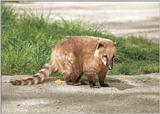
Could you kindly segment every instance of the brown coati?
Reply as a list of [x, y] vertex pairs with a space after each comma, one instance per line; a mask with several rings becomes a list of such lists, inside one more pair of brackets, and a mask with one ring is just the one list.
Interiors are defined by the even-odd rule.
[[105, 78], [108, 70], [112, 69], [113, 61], [116, 51], [116, 47], [114, 43], [111, 40], [89, 36], [70, 36], [68, 37], [67, 37], [62, 41], [57, 44], [52, 50], [51, 57], [49, 63], [45, 65], [44, 66], [40, 71], [31, 78], [26, 79], [22, 80], [18, 80], [10, 81], [13, 85], [30, 85], [37, 84], [42, 82], [47, 78], [48, 78], [50, 73], [53, 71], [57, 71], [57, 70], [62, 73], [67, 84], [71, 85], [75, 85], [78, 84], [81, 77], [83, 75], [87, 76], [91, 87], [98, 87], [95, 82], [96, 80], [96, 76], [98, 76], [100, 86], [104, 87], [108, 86], [108, 85], [104, 83]]

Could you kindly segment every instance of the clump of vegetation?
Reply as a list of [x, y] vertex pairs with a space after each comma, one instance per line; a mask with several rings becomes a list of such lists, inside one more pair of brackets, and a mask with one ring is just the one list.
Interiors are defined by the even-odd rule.
[[86, 35], [107, 38], [117, 42], [117, 56], [116, 56], [113, 70], [108, 73], [111, 74], [141, 74], [148, 73], [159, 72], [159, 48], [155, 45], [149, 41], [140, 37], [136, 37], [132, 36], [125, 39], [119, 37], [115, 37], [114, 35], [107, 33], [102, 33], [101, 31], [92, 29], [90, 27], [79, 22], [71, 21], [66, 21], [63, 19], [59, 21], [55, 21], [50, 24], [47, 19], [42, 16], [38, 17], [34, 15], [23, 15], [18, 18], [13, 9], [2, 5], [2, 74], [8, 74], [12, 75], [17, 74], [33, 74], [37, 72], [44, 64], [48, 62], [50, 56], [51, 48], [55, 46], [57, 42], [66, 36], [71, 35]]

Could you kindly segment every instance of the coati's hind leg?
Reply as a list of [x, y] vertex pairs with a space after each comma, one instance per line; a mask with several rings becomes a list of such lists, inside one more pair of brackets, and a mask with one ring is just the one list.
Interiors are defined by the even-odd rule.
[[94, 73], [90, 73], [88, 74], [87, 72], [86, 76], [88, 77], [88, 82], [89, 80], [90, 87], [95, 88], [99, 88], [101, 86], [96, 85], [96, 75], [98, 75]]
[[64, 78], [66, 82], [68, 85], [72, 85], [77, 86], [82, 85], [80, 81], [79, 83], [79, 81], [82, 75], [80, 74], [81, 75], [69, 74], [64, 74]]
[[84, 80], [80, 80], [83, 75], [83, 73], [81, 73], [77, 79], [76, 81], [76, 85], [87, 85], [87, 84]]

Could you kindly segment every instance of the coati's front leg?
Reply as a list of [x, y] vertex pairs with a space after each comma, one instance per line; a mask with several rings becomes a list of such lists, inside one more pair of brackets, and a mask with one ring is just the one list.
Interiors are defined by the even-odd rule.
[[109, 85], [104, 82], [106, 77], [106, 72], [102, 72], [98, 74], [98, 76], [99, 82], [101, 87], [109, 87]]

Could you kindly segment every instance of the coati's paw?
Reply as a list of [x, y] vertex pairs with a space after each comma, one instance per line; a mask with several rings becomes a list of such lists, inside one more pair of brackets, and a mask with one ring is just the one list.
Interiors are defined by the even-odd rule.
[[91, 87], [93, 88], [100, 88], [100, 86], [96, 85], [96, 86]]
[[93, 88], [100, 88], [100, 86], [98, 85], [94, 85], [90, 84], [90, 87]]
[[88, 85], [88, 83], [86, 81], [82, 80], [80, 81], [81, 85]]
[[73, 84], [75, 86], [86, 85], [88, 84], [84, 81], [79, 81], [81, 82], [77, 82]]
[[104, 84], [100, 84], [102, 88], [103, 87], [109, 87], [109, 85], [105, 83]]
[[76, 82], [78, 83], [74, 82], [67, 82], [68, 85], [77, 86], [83, 85], [80, 83], [82, 82]]
[[78, 83], [74, 83], [73, 86], [78, 86], [82, 85], [81, 82], [76, 82]]

